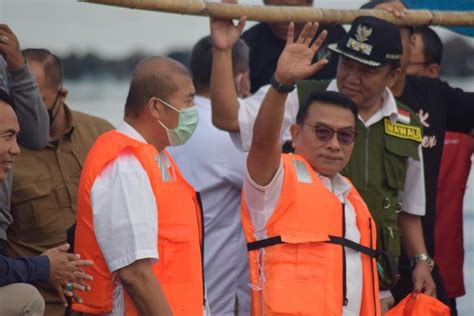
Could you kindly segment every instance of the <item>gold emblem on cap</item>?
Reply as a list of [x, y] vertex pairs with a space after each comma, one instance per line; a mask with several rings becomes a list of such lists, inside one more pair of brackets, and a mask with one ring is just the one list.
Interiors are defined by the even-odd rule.
[[361, 23], [357, 28], [355, 36], [358, 41], [363, 42], [367, 41], [371, 35], [373, 30], [369, 27], [365, 26], [364, 27]]
[[370, 56], [372, 51], [373, 47], [372, 45], [361, 42], [356, 40], [352, 38], [349, 38], [347, 43], [346, 46], [351, 49], [353, 50], [369, 56]]

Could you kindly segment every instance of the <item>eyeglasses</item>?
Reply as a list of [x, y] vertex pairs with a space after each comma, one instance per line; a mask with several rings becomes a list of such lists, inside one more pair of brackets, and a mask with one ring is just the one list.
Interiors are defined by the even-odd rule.
[[335, 133], [337, 134], [337, 138], [338, 142], [342, 145], [349, 145], [354, 142], [357, 135], [357, 131], [347, 130], [335, 130], [329, 127], [321, 125], [317, 125], [315, 126], [310, 124], [302, 123], [305, 125], [312, 127], [318, 140], [325, 142], [327, 142], [331, 140]]

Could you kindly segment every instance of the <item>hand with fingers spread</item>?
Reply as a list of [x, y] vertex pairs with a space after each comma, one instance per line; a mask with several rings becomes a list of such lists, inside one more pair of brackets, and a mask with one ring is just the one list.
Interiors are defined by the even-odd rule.
[[5, 60], [7, 64], [7, 68], [10, 70], [17, 70], [21, 68], [25, 63], [25, 61], [21, 53], [20, 45], [16, 36], [9, 27], [5, 24], [0, 24], [0, 53]]
[[74, 289], [82, 291], [88, 290], [91, 288], [83, 282], [86, 281], [91, 281], [92, 277], [84, 272], [81, 268], [81, 266], [90, 266], [94, 263], [89, 260], [81, 260], [79, 256], [80, 255], [67, 253], [70, 244], [65, 244], [45, 251], [43, 254], [49, 258], [50, 266], [49, 283], [56, 289], [58, 294], [65, 306], [67, 306], [65, 295], [73, 298], [80, 302], [82, 300], [73, 291]]
[[319, 26], [318, 23], [307, 23], [296, 41], [294, 39], [294, 24], [293, 22], [289, 25], [286, 45], [280, 56], [275, 73], [275, 78], [279, 83], [286, 84], [292, 84], [297, 81], [312, 75], [328, 63], [327, 59], [322, 59], [312, 65], [312, 62], [314, 56], [321, 46], [327, 35], [326, 31], [321, 32], [317, 39], [312, 42]]

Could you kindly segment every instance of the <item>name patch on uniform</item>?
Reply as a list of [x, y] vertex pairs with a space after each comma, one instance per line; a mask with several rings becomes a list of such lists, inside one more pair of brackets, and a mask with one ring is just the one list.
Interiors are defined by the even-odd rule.
[[419, 127], [402, 124], [398, 123], [392, 124], [388, 118], [384, 118], [385, 133], [386, 133], [393, 136], [405, 139], [408, 139], [420, 142], [422, 141], [421, 129]]

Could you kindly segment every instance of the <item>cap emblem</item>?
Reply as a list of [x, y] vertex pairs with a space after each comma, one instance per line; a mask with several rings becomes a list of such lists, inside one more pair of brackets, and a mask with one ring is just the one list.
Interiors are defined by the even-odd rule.
[[367, 41], [371, 35], [373, 30], [369, 27], [365, 26], [364, 27], [361, 23], [357, 28], [355, 36], [358, 41], [363, 42]]

